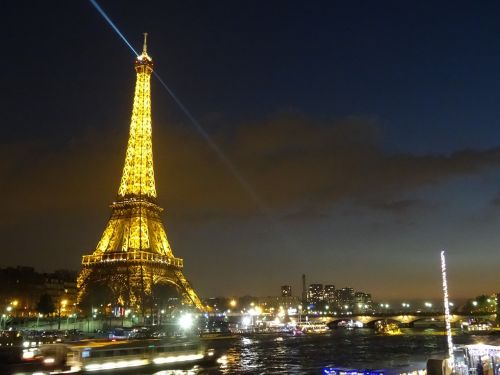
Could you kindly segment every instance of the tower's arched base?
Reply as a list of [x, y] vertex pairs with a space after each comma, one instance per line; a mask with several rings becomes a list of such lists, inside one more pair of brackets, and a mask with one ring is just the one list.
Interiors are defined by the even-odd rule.
[[78, 278], [78, 300], [81, 304], [93, 298], [95, 303], [100, 301], [108, 301], [112, 304], [143, 311], [149, 308], [154, 295], [155, 287], [163, 285], [173, 285], [178, 292], [184, 303], [192, 306], [200, 310], [204, 310], [204, 306], [185, 277], [181, 268], [160, 262], [117, 260], [119, 261], [104, 261], [84, 265]]

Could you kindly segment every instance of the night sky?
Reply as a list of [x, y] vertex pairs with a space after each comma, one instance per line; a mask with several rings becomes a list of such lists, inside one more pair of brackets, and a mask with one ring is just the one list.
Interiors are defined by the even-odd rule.
[[[375, 299], [440, 298], [439, 250], [447, 249], [451, 300], [500, 291], [500, 6], [499, 2], [475, 2], [255, 1], [99, 1], [101, 5], [137, 50], [141, 48], [143, 31], [150, 33], [149, 50], [159, 75], [166, 81], [263, 202], [263, 210], [240, 184], [156, 79], [152, 83], [154, 161], [159, 203], [165, 210], [163, 217], [174, 255], [185, 259], [185, 273], [201, 296], [278, 295], [280, 285], [290, 284], [299, 296], [302, 272], [309, 282], [330, 283], [372, 293]], [[1, 99], [0, 188], [4, 204], [0, 218], [1, 266], [31, 265], [45, 272], [63, 267], [78, 270], [82, 254], [91, 254], [110, 215], [109, 204], [115, 199], [124, 162], [135, 80], [134, 55], [88, 1], [10, 1], [2, 6], [1, 36], [2, 40]]]

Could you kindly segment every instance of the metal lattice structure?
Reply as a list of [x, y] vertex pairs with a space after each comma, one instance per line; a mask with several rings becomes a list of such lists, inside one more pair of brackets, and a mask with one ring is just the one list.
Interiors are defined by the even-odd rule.
[[155, 202], [157, 196], [154, 175], [152, 145], [151, 100], [150, 81], [153, 70], [153, 62], [147, 52], [146, 35], [142, 54], [135, 60], [135, 68], [137, 75], [130, 130], [123, 172], [118, 192], [117, 201], [111, 204], [111, 216], [94, 252], [90, 255], [84, 255], [82, 259], [82, 269], [78, 278], [79, 300], [92, 291], [94, 285], [106, 285], [112, 291], [114, 303], [144, 311], [146, 298], [151, 297], [154, 285], [174, 285], [185, 302], [203, 311], [204, 307], [183, 273], [183, 260], [174, 256], [167, 239], [166, 233], [160, 215], [162, 209]]

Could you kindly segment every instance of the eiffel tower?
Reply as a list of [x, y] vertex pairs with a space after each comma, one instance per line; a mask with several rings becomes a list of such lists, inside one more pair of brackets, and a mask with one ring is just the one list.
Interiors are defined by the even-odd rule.
[[145, 32], [143, 51], [135, 61], [135, 70], [137, 75], [129, 137], [125, 159], [125, 163], [116, 201], [111, 204], [111, 216], [93, 254], [82, 256], [82, 268], [78, 278], [79, 302], [98, 288], [108, 287], [112, 295], [113, 303], [143, 312], [155, 286], [160, 285], [174, 286], [182, 297], [184, 303], [191, 305], [200, 310], [205, 309], [202, 303], [183, 273], [183, 260], [174, 256], [168, 241], [160, 215], [163, 209], [156, 204], [157, 196], [154, 175], [152, 147], [151, 105], [150, 80], [153, 69], [153, 62], [147, 51], [147, 35]]

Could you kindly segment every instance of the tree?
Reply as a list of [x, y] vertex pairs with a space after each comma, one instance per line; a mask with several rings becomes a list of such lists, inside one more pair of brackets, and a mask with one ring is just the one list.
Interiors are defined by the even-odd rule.
[[41, 295], [40, 299], [37, 304], [37, 311], [45, 315], [53, 313], [57, 310], [54, 303], [50, 295], [45, 293]]
[[106, 305], [109, 303], [115, 304], [115, 299], [114, 295], [112, 291], [107, 285], [102, 282], [93, 282], [95, 283], [88, 284], [86, 292], [80, 299], [79, 306], [84, 312], [92, 314], [92, 308], [96, 308], [101, 305]]

